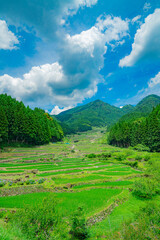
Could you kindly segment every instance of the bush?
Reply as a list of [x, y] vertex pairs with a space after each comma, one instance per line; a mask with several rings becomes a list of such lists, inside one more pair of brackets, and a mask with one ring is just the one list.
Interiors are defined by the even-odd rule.
[[105, 153], [97, 154], [98, 159], [99, 158], [106, 159], [111, 157], [112, 155], [110, 152], [109, 153]]
[[1, 179], [0, 180], [0, 187], [3, 187], [6, 183], [6, 181]]
[[133, 162], [128, 161], [126, 162], [122, 162], [125, 164], [130, 166], [134, 168], [138, 168], [138, 162], [137, 161], [133, 161]]
[[96, 158], [96, 154], [92, 153], [90, 154], [88, 154], [87, 157], [90, 158]]
[[83, 210], [80, 206], [77, 211], [74, 215], [72, 219], [72, 225], [71, 230], [70, 232], [75, 239], [87, 239], [89, 237], [89, 233], [87, 228], [85, 218], [84, 219], [82, 212], [83, 214]]
[[139, 144], [135, 146], [134, 145], [133, 149], [139, 151], [150, 151], [149, 147], [145, 146], [141, 144]]
[[32, 184], [36, 184], [35, 180], [29, 179], [31, 180], [27, 180], [26, 183], [25, 181], [26, 185]]
[[45, 180], [45, 178], [40, 179], [38, 180], [38, 184], [42, 184]]
[[126, 155], [124, 153], [120, 153], [116, 155], [116, 159], [119, 161], [122, 161], [126, 159]]
[[136, 217], [136, 221], [134, 222], [131, 221], [127, 222], [123, 225], [123, 229], [122, 231], [117, 233], [117, 236], [113, 237], [113, 239], [133, 240], [137, 239], [138, 240], [155, 240], [160, 239], [159, 223], [160, 221], [160, 206], [154, 203], [151, 203], [146, 206], [147, 207], [141, 208]]
[[22, 181], [20, 181], [16, 184], [19, 185], [24, 185], [24, 182]]
[[135, 160], [141, 161], [142, 160], [142, 156], [138, 155], [135, 157]]
[[51, 197], [46, 198], [39, 204], [35, 206], [31, 206], [27, 205], [24, 209], [18, 210], [17, 211], [11, 218], [10, 222], [11, 222], [12, 226], [18, 226], [21, 230], [23, 234], [27, 237], [27, 239], [33, 240], [37, 239], [39, 240], [50, 239], [50, 234], [51, 236], [52, 231], [54, 231], [54, 235], [56, 235], [55, 230], [58, 229], [58, 224], [60, 223], [60, 219], [61, 219], [56, 209], [56, 202], [53, 196], [49, 196]]
[[8, 186], [12, 186], [13, 185], [13, 181], [9, 181], [8, 184]]
[[133, 194], [134, 194], [139, 197], [144, 198], [150, 199], [156, 194], [157, 188], [157, 182], [149, 178], [143, 178], [137, 181], [135, 181], [133, 188]]
[[150, 155], [147, 154], [143, 157], [144, 161], [149, 161], [150, 159]]

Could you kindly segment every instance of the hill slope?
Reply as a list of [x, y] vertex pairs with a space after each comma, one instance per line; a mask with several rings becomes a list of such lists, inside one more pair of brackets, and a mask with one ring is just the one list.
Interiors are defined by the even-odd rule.
[[128, 121], [133, 120], [141, 117], [145, 117], [149, 115], [149, 114], [153, 109], [153, 107], [156, 107], [159, 103], [160, 105], [160, 97], [156, 95], [152, 94], [153, 95], [150, 95], [144, 98], [136, 105], [132, 111], [122, 117], [120, 120], [125, 121], [123, 120]]
[[117, 121], [125, 114], [133, 110], [134, 106], [128, 105], [125, 107], [121, 109], [117, 107], [113, 106], [110, 105], [100, 100], [96, 100], [96, 101], [89, 103], [85, 105], [74, 108], [61, 113], [57, 116], [55, 117], [60, 121], [61, 121], [64, 128], [66, 127], [67, 128], [66, 124], [70, 127], [70, 131], [83, 131], [91, 129], [92, 126], [109, 126]]
[[115, 123], [120, 119], [125, 120], [146, 116], [152, 111], [153, 107], [157, 106], [160, 102], [160, 97], [156, 95], [149, 95], [139, 102], [135, 107], [131, 105], [127, 105], [122, 108], [117, 108], [119, 107], [112, 106], [100, 100], [98, 100], [94, 101], [82, 106], [76, 107], [74, 108], [61, 113], [57, 116], [56, 117], [61, 123], [63, 128], [66, 133], [71, 133], [81, 131], [85, 131], [89, 130], [94, 126], [96, 127], [105, 126], [109, 127]]

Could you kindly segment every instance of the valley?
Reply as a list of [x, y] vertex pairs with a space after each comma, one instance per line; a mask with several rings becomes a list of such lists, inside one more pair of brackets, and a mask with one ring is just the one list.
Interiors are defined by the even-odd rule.
[[13, 230], [13, 226], [8, 223], [9, 219], [8, 214], [13, 214], [20, 209], [26, 208], [26, 206], [35, 207], [42, 203], [45, 198], [56, 199], [56, 208], [64, 221], [65, 237], [59, 237], [59, 239], [70, 239], [72, 236], [70, 229], [72, 225], [72, 219], [74, 214], [78, 208], [83, 208], [83, 215], [86, 220], [86, 224], [89, 230], [89, 235], [88, 239], [114, 239], [118, 231], [120, 231], [125, 221], [133, 220], [141, 207], [146, 206], [148, 202], [154, 202], [160, 200], [158, 195], [154, 195], [153, 199], [140, 198], [133, 194], [133, 186], [135, 181], [144, 178], [145, 172], [148, 167], [148, 161], [156, 160], [160, 159], [160, 153], [150, 153], [142, 151], [138, 151], [131, 148], [127, 149], [115, 147], [107, 145], [106, 138], [105, 128], [93, 128], [93, 130], [87, 132], [66, 136], [62, 142], [52, 143], [46, 145], [27, 148], [18, 148], [10, 147], [0, 154], [0, 206], [1, 222], [0, 233], [1, 239], [25, 239], [26, 234], [15, 225]]

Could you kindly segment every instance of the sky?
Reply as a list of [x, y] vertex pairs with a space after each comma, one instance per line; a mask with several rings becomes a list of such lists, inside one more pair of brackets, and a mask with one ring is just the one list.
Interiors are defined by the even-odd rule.
[[132, 1], [124, 0], [25, 0], [0, 0], [0, 93], [6, 93], [30, 106], [31, 108], [40, 107], [52, 114], [57, 114], [65, 110], [99, 99], [112, 105], [119, 107], [128, 104], [136, 105], [141, 99], [150, 94], [155, 94], [160, 95], [160, 0], [136, 0]]

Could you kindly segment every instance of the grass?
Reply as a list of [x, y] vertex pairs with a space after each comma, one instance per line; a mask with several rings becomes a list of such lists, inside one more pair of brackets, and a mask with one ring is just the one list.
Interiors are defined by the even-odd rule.
[[116, 207], [114, 210], [105, 220], [98, 223], [91, 227], [91, 229], [93, 240], [95, 236], [104, 236], [121, 228], [125, 220], [126, 221], [132, 219], [134, 219], [136, 213], [139, 211], [140, 207], [145, 206], [147, 202], [148, 201], [143, 201], [135, 197], [131, 194], [129, 194], [129, 196], [128, 200]]
[[17, 170], [11, 171], [13, 170], [8, 171], [4, 170], [0, 170], [0, 173], [5, 173], [3, 174], [12, 173], [21, 173], [25, 171], [22, 170]]
[[[116, 231], [121, 228], [124, 221], [134, 218], [140, 207], [145, 205], [146, 201], [135, 198], [129, 190], [132, 188], [132, 183], [135, 181], [139, 174], [143, 173], [147, 166], [147, 161], [143, 161], [143, 157], [147, 154], [143, 152], [138, 152], [132, 149], [126, 149], [118, 148], [107, 145], [103, 140], [101, 130], [94, 129], [86, 133], [74, 135], [63, 140], [65, 142], [29, 148], [10, 148], [5, 152], [1, 153], [0, 172], [0, 178], [10, 182], [14, 182], [13, 186], [8, 186], [8, 183], [0, 189], [1, 196], [7, 195], [0, 198], [0, 208], [24, 208], [25, 204], [36, 205], [41, 202], [46, 197], [52, 195], [59, 201], [57, 207], [68, 221], [78, 206], [83, 206], [86, 217], [92, 217], [112, 204], [118, 199], [118, 203], [110, 215], [100, 222], [91, 227], [90, 230], [92, 233], [91, 240], [102, 239], [101, 237]], [[44, 177], [46, 181], [40, 185], [47, 192], [36, 192], [37, 187], [33, 188], [33, 192], [29, 194], [24, 194], [26, 185], [21, 186], [16, 183], [17, 179], [23, 182], [29, 179], [36, 181]], [[17, 229], [7, 229], [5, 224], [0, 227], [0, 239], [5, 236], [4, 240], [13, 239], [23, 239]], [[126, 161], [131, 162], [135, 156], [138, 160], [138, 170], [123, 164], [123, 161], [118, 161], [117, 158], [122, 153]], [[90, 159], [85, 156], [92, 153], [96, 154], [111, 153], [111, 157], [107, 159]], [[160, 153], [149, 153], [150, 159], [160, 159]], [[76, 185], [67, 190], [67, 183]], [[15, 192], [14, 189], [16, 189], [18, 195], [12, 196]], [[120, 201], [121, 197], [125, 198], [124, 203]], [[71, 150], [74, 144], [74, 152]], [[39, 171], [31, 172], [36, 169]]]
[[97, 211], [103, 208], [107, 204], [107, 200], [108, 200], [112, 197], [121, 193], [121, 189], [90, 189], [92, 190], [87, 190], [79, 192], [69, 193], [55, 193], [57, 194], [47, 192], [41, 193], [34, 193], [30, 194], [13, 196], [7, 197], [1, 197], [0, 200], [0, 207], [3, 208], [22, 208], [27, 204], [32, 205], [34, 206], [42, 201], [46, 196], [53, 195], [58, 198], [58, 203], [59, 201], [58, 207], [64, 215], [70, 215], [76, 210], [79, 205], [83, 205], [85, 212], [87, 216], [93, 214]]
[[133, 184], [133, 182], [129, 181], [116, 181], [114, 182], [106, 182], [100, 183], [90, 184], [78, 185], [73, 187], [74, 189], [78, 189], [92, 187], [103, 187], [112, 186], [116, 187], [119, 186], [117, 187], [121, 186], [125, 186]]
[[98, 177], [94, 175], [90, 175], [88, 176], [80, 176], [76, 178], [52, 178], [52, 179], [55, 183], [56, 184], [61, 184], [74, 183], [87, 182], [101, 180], [107, 180], [108, 178], [109, 177], [104, 178], [103, 176], [98, 176]]

